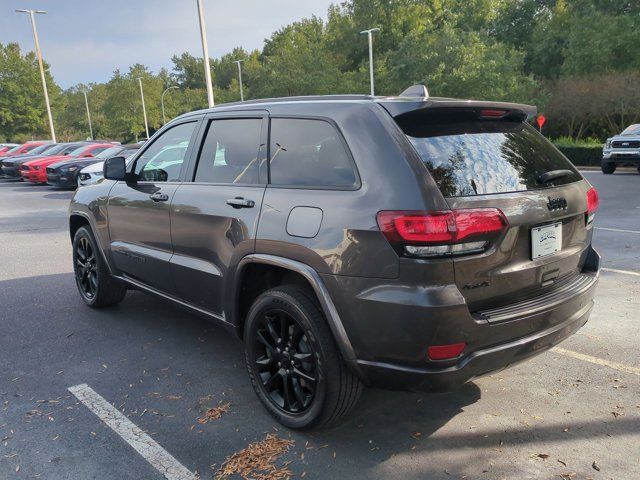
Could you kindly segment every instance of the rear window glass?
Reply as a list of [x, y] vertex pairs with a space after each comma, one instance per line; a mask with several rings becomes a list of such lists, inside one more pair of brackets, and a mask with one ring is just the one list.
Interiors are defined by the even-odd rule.
[[[466, 196], [533, 190], [561, 185], [577, 181], [581, 178], [572, 164], [530, 125], [516, 121], [485, 121], [439, 122], [435, 119], [422, 121], [414, 116], [410, 121], [406, 120], [398, 122], [431, 174], [445, 197]], [[543, 184], [538, 180], [541, 174], [556, 170], [570, 170], [572, 174]]]

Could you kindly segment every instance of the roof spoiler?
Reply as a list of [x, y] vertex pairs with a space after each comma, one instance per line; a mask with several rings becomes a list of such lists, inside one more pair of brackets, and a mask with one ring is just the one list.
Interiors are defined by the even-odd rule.
[[[534, 106], [515, 103], [471, 100], [464, 100], [430, 97], [432, 98], [402, 96], [398, 97], [378, 100], [378, 103], [382, 106], [395, 118], [410, 115], [447, 110], [467, 111], [471, 110], [478, 111], [478, 114], [485, 118], [506, 118], [517, 119], [524, 122], [533, 118], [537, 115], [537, 108]], [[504, 112], [504, 115], [499, 115], [499, 111]]]

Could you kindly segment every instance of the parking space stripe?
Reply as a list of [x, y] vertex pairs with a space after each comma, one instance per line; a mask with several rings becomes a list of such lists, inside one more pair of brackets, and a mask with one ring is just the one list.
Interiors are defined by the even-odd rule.
[[620, 229], [605, 227], [595, 227], [596, 230], [610, 231], [613, 232], [625, 233], [640, 234], [640, 231], [630, 230], [624, 229]]
[[624, 372], [634, 374], [640, 376], [640, 368], [630, 366], [616, 362], [610, 361], [573, 351], [557, 347], [555, 347], [551, 350], [556, 353], [602, 366], [604, 366]]
[[636, 276], [640, 276], [640, 273], [638, 272], [623, 270], [608, 268], [604, 268], [604, 267], [600, 269], [602, 271], [616, 273], [629, 275]]
[[85, 383], [67, 388], [73, 395], [133, 448], [168, 480], [194, 480], [198, 478], [195, 474], [190, 471], [119, 411]]

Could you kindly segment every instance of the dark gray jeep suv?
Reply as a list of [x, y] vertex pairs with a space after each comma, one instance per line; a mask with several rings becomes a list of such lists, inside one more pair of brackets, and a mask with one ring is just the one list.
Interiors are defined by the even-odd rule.
[[363, 385], [400, 389], [427, 390], [450, 389], [479, 376], [504, 368], [548, 349], [577, 331], [589, 318], [598, 276], [599, 256], [590, 245], [598, 194], [567, 159], [526, 122], [535, 109], [517, 104], [416, 97], [327, 96], [261, 100], [221, 106], [180, 116], [157, 132], [126, 165], [121, 156], [105, 161], [103, 182], [77, 189], [70, 206], [70, 229], [77, 286], [86, 305], [102, 308], [122, 301], [128, 288], [155, 294], [228, 327], [243, 340], [249, 377], [261, 402], [281, 423], [292, 428], [307, 428], [339, 419], [356, 403]]

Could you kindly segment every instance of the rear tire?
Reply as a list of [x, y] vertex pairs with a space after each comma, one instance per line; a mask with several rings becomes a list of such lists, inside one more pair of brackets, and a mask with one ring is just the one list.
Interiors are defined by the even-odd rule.
[[311, 293], [297, 286], [282, 286], [264, 292], [255, 300], [248, 313], [244, 331], [245, 358], [248, 371], [253, 387], [258, 397], [270, 414], [283, 425], [289, 428], [302, 430], [334, 423], [348, 412], [356, 403], [362, 391], [362, 383], [346, 366], [323, 315], [312, 299]]
[[82, 299], [89, 307], [98, 308], [112, 306], [122, 301], [126, 294], [127, 289], [124, 284], [109, 273], [107, 266], [103, 259], [93, 235], [88, 227], [81, 227], [76, 232], [73, 242], [73, 256], [74, 272], [77, 286]]
[[603, 160], [601, 163], [601, 169], [604, 174], [612, 174], [616, 171], [616, 167], [615, 163], [609, 162]]
[[638, 165], [637, 170], [640, 175], [640, 165]]

